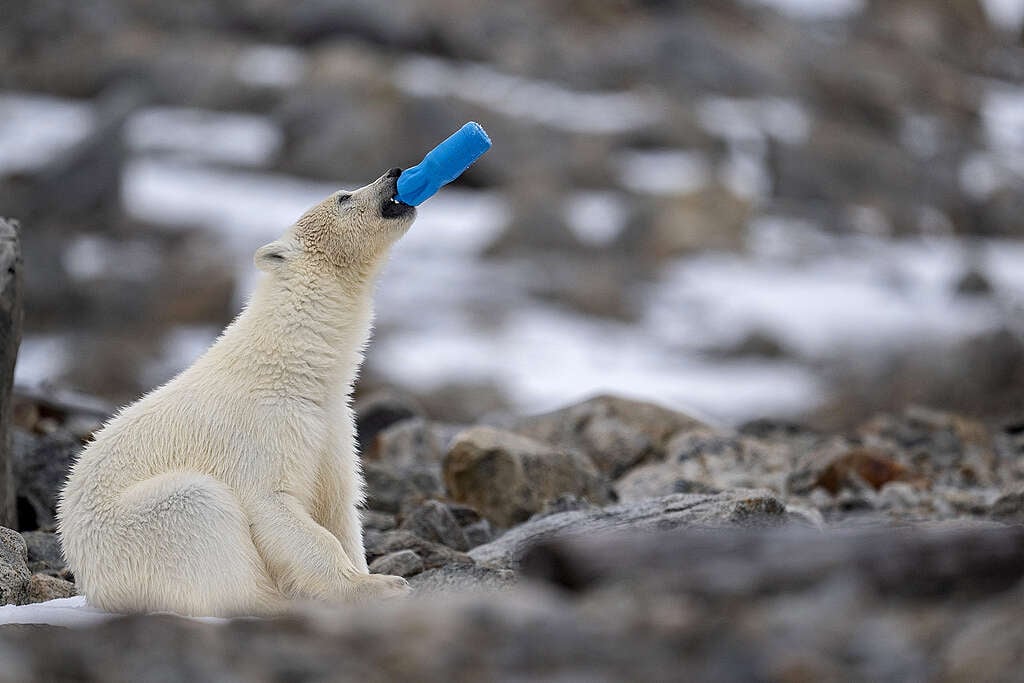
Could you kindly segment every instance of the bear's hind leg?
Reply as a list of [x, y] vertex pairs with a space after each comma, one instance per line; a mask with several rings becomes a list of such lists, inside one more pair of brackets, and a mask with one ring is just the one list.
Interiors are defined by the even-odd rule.
[[270, 614], [283, 608], [285, 601], [271, 579], [253, 543], [247, 518], [234, 492], [221, 481], [201, 473], [181, 471], [162, 474], [134, 485], [121, 494], [115, 544], [120, 551], [105, 559], [111, 571], [95, 586], [85, 586], [87, 599], [98, 606], [118, 611], [169, 611], [182, 614], [224, 616], [248, 614]]

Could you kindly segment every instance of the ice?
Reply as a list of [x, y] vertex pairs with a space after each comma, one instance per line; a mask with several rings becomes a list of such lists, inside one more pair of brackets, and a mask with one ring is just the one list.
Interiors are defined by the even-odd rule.
[[796, 19], [807, 20], [822, 20], [843, 19], [861, 12], [865, 6], [865, 0], [745, 0], [748, 4], [765, 6]]
[[278, 127], [266, 117], [250, 114], [228, 113], [177, 107], [155, 107], [145, 109], [131, 116], [126, 125], [126, 138], [129, 145], [135, 152], [158, 152], [190, 160], [207, 161], [244, 166], [266, 166], [274, 161], [283, 143], [283, 135]]
[[1024, 23], [1024, 0], [982, 0], [982, 4], [991, 22], [996, 26], [1012, 33], [1018, 33]]
[[702, 153], [684, 150], [659, 149], [657, 150], [628, 150], [621, 153], [617, 161], [619, 183], [628, 189], [641, 194], [672, 195], [692, 193], [704, 187], [709, 182], [710, 170], [708, 161]]
[[608, 134], [625, 132], [646, 127], [663, 119], [664, 105], [655, 98], [630, 92], [587, 92], [570, 90], [554, 83], [505, 74], [487, 66], [420, 56], [404, 60], [396, 67], [395, 80], [401, 90], [416, 97], [457, 98], [492, 110], [511, 117], [531, 120], [553, 128], [575, 132]]
[[306, 59], [301, 50], [289, 46], [269, 45], [258, 45], [242, 50], [236, 59], [235, 72], [240, 81], [253, 86], [273, 88], [285, 88], [293, 86], [303, 79], [306, 69]]
[[89, 103], [38, 95], [15, 93], [0, 93], [0, 175], [31, 172], [43, 168], [46, 164], [84, 139], [95, 127], [95, 115], [92, 107]]

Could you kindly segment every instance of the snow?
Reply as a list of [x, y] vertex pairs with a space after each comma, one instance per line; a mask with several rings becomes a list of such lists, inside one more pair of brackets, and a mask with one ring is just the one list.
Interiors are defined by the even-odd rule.
[[38, 386], [59, 376], [64, 370], [69, 354], [69, 345], [67, 339], [52, 333], [48, 335], [25, 335], [21, 342], [15, 368], [14, 379], [16, 384], [28, 386]]
[[503, 73], [485, 65], [420, 56], [404, 60], [396, 67], [394, 79], [398, 87], [407, 94], [418, 97], [456, 98], [514, 118], [524, 118], [553, 128], [574, 132], [605, 134], [626, 132], [643, 128], [661, 120], [664, 114], [664, 106], [654, 98], [631, 92], [588, 92], [571, 90], [551, 82], [530, 79]]
[[625, 199], [621, 194], [607, 191], [575, 192], [568, 197], [564, 211], [566, 223], [570, 229], [582, 243], [594, 246], [603, 246], [612, 243], [621, 233], [625, 227], [627, 219], [627, 208]]
[[192, 160], [216, 162], [244, 166], [266, 166], [274, 161], [283, 144], [283, 135], [279, 128], [266, 117], [251, 114], [227, 113], [180, 107], [152, 107], [135, 113], [128, 120], [125, 133], [130, 148], [137, 152], [158, 152]]
[[[73, 628], [90, 626], [122, 616], [88, 605], [84, 596], [56, 599], [40, 603], [19, 606], [9, 605], [0, 606], [0, 624], [46, 624]], [[213, 617], [183, 617], [193, 620], [213, 624], [227, 623], [228, 619]]]
[[675, 195], [691, 193], [702, 189], [709, 182], [710, 170], [708, 161], [702, 153], [686, 150], [659, 149], [655, 150], [627, 150], [621, 153], [616, 163], [619, 183], [624, 187], [640, 194], [667, 195]]
[[805, 141], [809, 135], [812, 123], [811, 116], [799, 102], [790, 99], [773, 97], [759, 98], [739, 98], [715, 96], [702, 99], [698, 105], [698, 122], [706, 132], [731, 142], [762, 141], [767, 135], [786, 144], [795, 144]]
[[95, 115], [92, 107], [89, 103], [40, 95], [17, 93], [0, 93], [0, 176], [39, 170], [48, 163], [86, 138], [95, 126]]

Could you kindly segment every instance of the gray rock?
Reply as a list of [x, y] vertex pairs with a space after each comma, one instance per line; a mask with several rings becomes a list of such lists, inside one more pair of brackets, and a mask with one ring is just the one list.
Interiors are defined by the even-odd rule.
[[380, 557], [373, 561], [369, 566], [371, 573], [383, 574], [409, 577], [424, 571], [424, 563], [422, 559], [415, 551], [406, 549], [394, 552]]
[[415, 506], [424, 500], [442, 495], [443, 489], [439, 473], [433, 468], [401, 468], [388, 464], [364, 460], [362, 467], [366, 484], [367, 498], [366, 505], [368, 509], [390, 513], [398, 513], [405, 509]]
[[374, 510], [363, 510], [361, 513], [363, 529], [371, 529], [379, 531], [387, 531], [396, 528], [397, 524], [395, 515]]
[[363, 466], [367, 484], [368, 508], [394, 513], [406, 511], [428, 499], [441, 497], [443, 493], [441, 463], [452, 439], [460, 428], [415, 418], [411, 418], [394, 424], [378, 433], [372, 443], [365, 444]]
[[505, 528], [527, 519], [534, 513], [542, 510], [545, 503], [565, 493], [578, 494], [599, 503], [608, 499], [606, 484], [590, 460], [580, 453], [553, 448], [543, 443], [517, 434], [488, 427], [473, 427], [459, 434], [444, 462], [444, 478], [449, 495], [456, 501], [468, 503], [493, 523]]
[[613, 396], [599, 396], [584, 402], [547, 414], [521, 419], [510, 425], [514, 431], [551, 444], [588, 454], [600, 470], [613, 479], [644, 459], [662, 459], [669, 439], [678, 432], [703, 427], [702, 423], [686, 415], [649, 403], [629, 400]]
[[993, 504], [989, 514], [993, 519], [1005, 522], [1009, 522], [1019, 524], [1024, 524], [1024, 491], [1019, 491], [1006, 494], [997, 499]]
[[462, 528], [466, 538], [470, 549], [490, 542], [494, 537], [494, 533], [489, 521], [482, 519], [477, 522], [468, 525]]
[[746, 598], [773, 591], [795, 591], [838, 577], [853, 576], [880, 596], [947, 599], [954, 595], [981, 595], [1001, 592], [1017, 585], [1024, 577], [1024, 529], [1017, 527], [967, 527], [868, 529], [827, 534], [800, 528], [708, 530], [679, 529], [670, 533], [636, 534], [621, 532], [568, 536], [543, 542], [529, 551], [519, 566], [525, 576], [546, 579], [576, 590], [603, 584], [639, 580], [688, 595]]
[[13, 472], [22, 519], [19, 519], [19, 526], [24, 529], [37, 529], [52, 530], [55, 526], [56, 507], [60, 490], [74, 459], [82, 447], [81, 441], [71, 433], [61, 430], [42, 436], [31, 435], [21, 430], [15, 430]]
[[422, 560], [425, 568], [430, 569], [449, 564], [473, 564], [473, 560], [466, 554], [452, 549], [441, 544], [428, 541], [408, 531], [400, 530], [382, 532], [369, 531], [365, 533], [364, 542], [367, 559], [371, 563], [377, 558], [403, 550], [414, 550]]
[[516, 584], [517, 577], [514, 571], [473, 565], [449, 565], [444, 567], [428, 570], [415, 577], [409, 582], [416, 594], [423, 594], [453, 592], [464, 593], [469, 591], [492, 590], [504, 590]]
[[768, 492], [753, 490], [734, 490], [716, 495], [683, 494], [622, 504], [602, 509], [571, 511], [539, 518], [511, 529], [491, 543], [472, 549], [469, 554], [477, 563], [494, 567], [515, 568], [528, 548], [544, 540], [562, 536], [582, 536], [615, 530], [646, 531], [662, 531], [675, 528], [766, 527], [781, 526], [796, 519], [789, 515], [784, 504]]
[[63, 556], [59, 538], [55, 532], [29, 531], [22, 534], [27, 546], [27, 562], [29, 570], [34, 573], [41, 573], [64, 578], [67, 571], [66, 564]]
[[354, 409], [356, 416], [357, 442], [363, 451], [371, 449], [378, 434], [388, 428], [402, 421], [423, 416], [423, 411], [413, 397], [391, 390], [382, 390], [362, 398], [355, 402]]
[[426, 502], [408, 514], [399, 528], [409, 531], [427, 540], [439, 543], [460, 551], [465, 551], [469, 549], [469, 541], [455, 516], [444, 503], [434, 500]]
[[14, 531], [5, 527], [0, 527], [0, 604], [24, 604], [26, 599], [26, 584], [31, 575], [27, 566], [27, 549], [25, 541], [21, 535]]
[[634, 468], [614, 483], [614, 489], [620, 501], [625, 502], [662, 497], [678, 493], [693, 493], [712, 494], [718, 492], [703, 484], [686, 478], [685, 468], [677, 462], [645, 464]]

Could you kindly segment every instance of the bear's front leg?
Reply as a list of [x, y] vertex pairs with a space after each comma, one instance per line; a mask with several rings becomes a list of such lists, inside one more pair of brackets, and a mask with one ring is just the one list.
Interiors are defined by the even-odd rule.
[[282, 593], [291, 598], [310, 598], [337, 601], [356, 601], [388, 598], [406, 594], [409, 590], [408, 583], [401, 577], [363, 573], [346, 553], [339, 540], [325, 528], [316, 523], [297, 498], [285, 492], [276, 492], [252, 501], [246, 506], [251, 526], [253, 540]]

